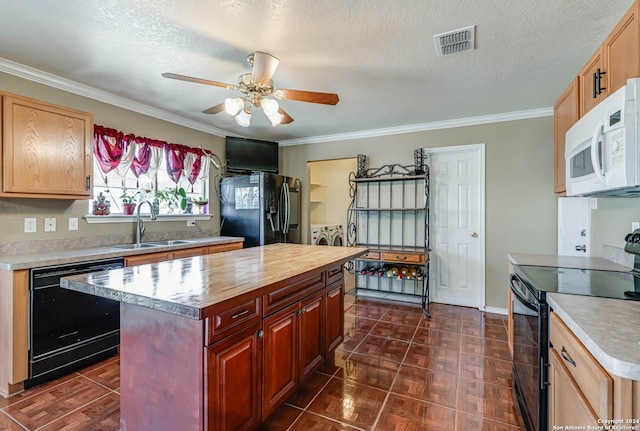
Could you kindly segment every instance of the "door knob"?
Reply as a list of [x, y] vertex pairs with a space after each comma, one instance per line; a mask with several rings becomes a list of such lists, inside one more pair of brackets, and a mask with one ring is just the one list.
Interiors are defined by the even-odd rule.
[[478, 237], [478, 233], [477, 232], [473, 232], [471, 235], [471, 237], [475, 238]]
[[581, 245], [583, 246], [577, 245], [576, 244], [575, 249], [576, 251], [580, 251], [585, 252], [587, 251], [586, 245]]

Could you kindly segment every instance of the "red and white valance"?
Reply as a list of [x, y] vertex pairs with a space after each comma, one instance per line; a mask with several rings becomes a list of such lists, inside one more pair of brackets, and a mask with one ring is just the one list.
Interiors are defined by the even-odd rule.
[[166, 170], [171, 180], [177, 184], [183, 178], [193, 185], [198, 180], [207, 180], [209, 173], [209, 152], [199, 148], [193, 148], [183, 145], [123, 133], [117, 130], [94, 124], [94, 155], [101, 170], [105, 175], [113, 171], [119, 176], [123, 178], [130, 169], [137, 179], [140, 175], [145, 174], [151, 178], [155, 177], [163, 160], [166, 165]]

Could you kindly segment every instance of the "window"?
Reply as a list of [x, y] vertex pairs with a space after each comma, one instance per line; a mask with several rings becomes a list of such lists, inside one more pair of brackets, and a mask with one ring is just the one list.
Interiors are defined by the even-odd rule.
[[[185, 208], [180, 205], [189, 202], [209, 202], [208, 184], [210, 153], [203, 150], [143, 137], [128, 135], [116, 130], [94, 124], [94, 154], [93, 177], [94, 195], [97, 201], [102, 198], [110, 203], [108, 214], [131, 214], [132, 207], [125, 204], [151, 201], [161, 214], [193, 214], [192, 204], [187, 203]], [[98, 215], [94, 207], [95, 201], [90, 203], [89, 212]], [[140, 209], [149, 213], [149, 207]]]
[[[96, 160], [94, 160], [93, 173], [94, 199], [101, 192], [110, 203], [111, 214], [123, 214], [122, 198], [126, 190], [127, 195], [136, 197], [135, 203], [145, 199], [153, 202], [157, 195], [157, 191], [164, 192], [171, 192], [180, 187], [184, 189], [191, 201], [209, 201], [208, 184], [208, 179], [198, 179], [192, 186], [185, 178], [181, 178], [177, 185], [170, 178], [166, 170], [166, 166], [162, 163], [154, 179], [145, 174], [141, 174], [138, 179], [129, 168], [124, 177], [120, 177], [116, 171], [112, 171], [105, 175]], [[176, 207], [165, 198], [160, 197], [159, 202], [160, 214], [183, 214], [182, 210]], [[141, 212], [149, 213], [148, 206], [141, 207]], [[89, 203], [89, 214], [93, 209], [93, 202]], [[192, 208], [193, 213], [198, 213], [198, 208]]]

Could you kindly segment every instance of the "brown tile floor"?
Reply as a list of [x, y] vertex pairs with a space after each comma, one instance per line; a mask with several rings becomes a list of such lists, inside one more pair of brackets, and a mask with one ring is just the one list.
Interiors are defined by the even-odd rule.
[[[507, 346], [506, 317], [486, 314], [475, 310], [438, 304], [431, 304], [432, 320], [424, 318], [419, 307], [363, 300], [347, 296], [345, 303], [345, 341], [330, 360], [318, 371], [262, 426], [261, 430], [285, 431], [340, 430], [456, 430], [521, 431], [522, 423], [512, 395], [512, 377]], [[29, 390], [8, 400], [0, 398], [0, 431], [119, 430], [119, 359], [115, 357], [77, 373]]]

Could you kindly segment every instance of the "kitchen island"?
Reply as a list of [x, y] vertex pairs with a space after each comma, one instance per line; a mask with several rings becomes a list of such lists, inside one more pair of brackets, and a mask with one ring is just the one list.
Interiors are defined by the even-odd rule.
[[283, 244], [272, 245], [65, 278], [61, 284], [65, 288], [121, 301], [121, 430], [223, 430], [252, 429], [264, 420], [310, 376], [342, 341], [344, 288], [342, 266], [347, 261], [366, 253], [367, 249]]

